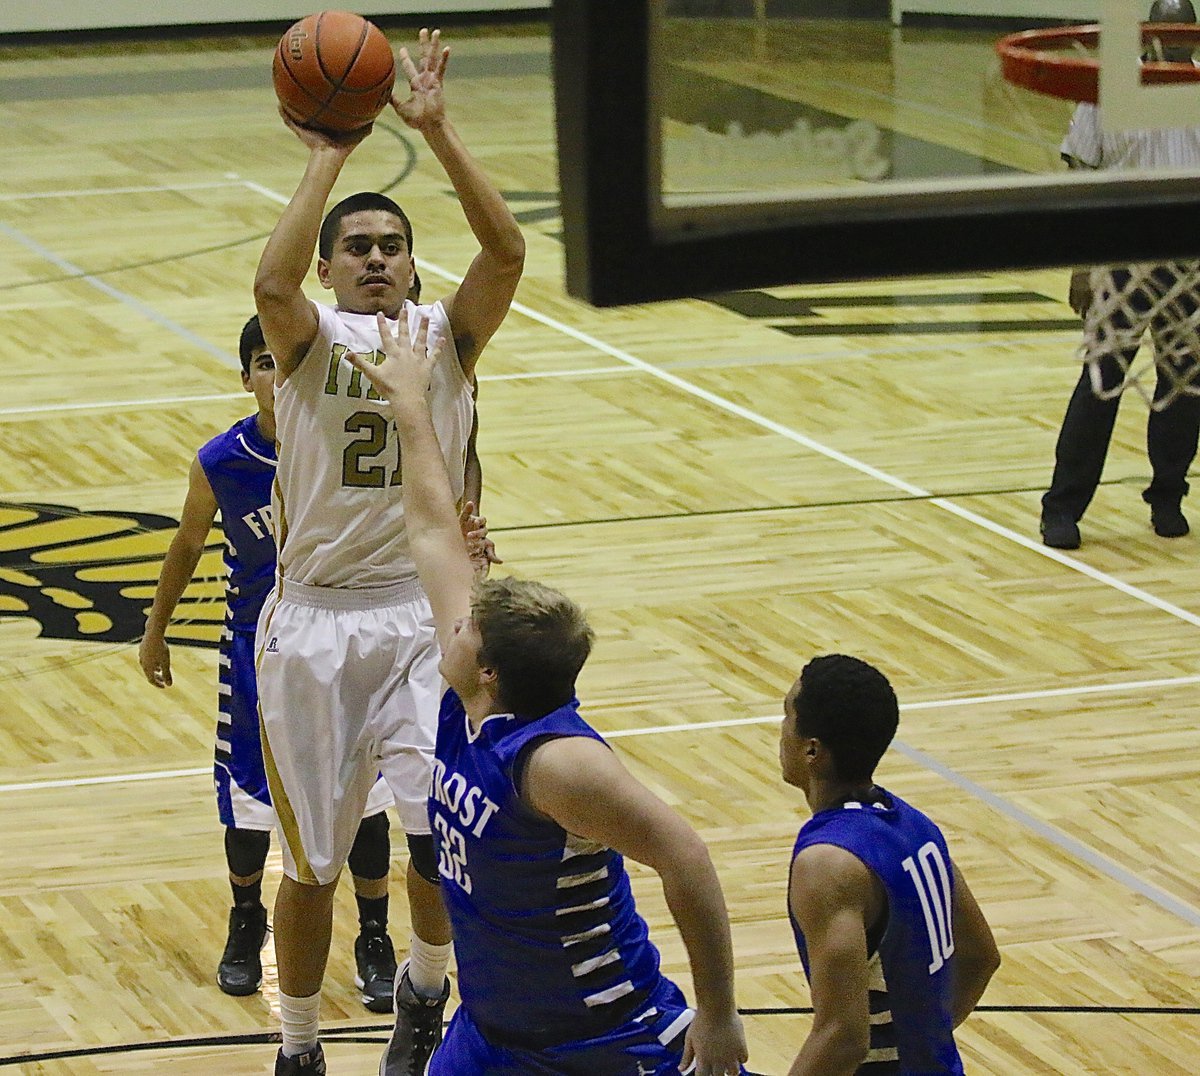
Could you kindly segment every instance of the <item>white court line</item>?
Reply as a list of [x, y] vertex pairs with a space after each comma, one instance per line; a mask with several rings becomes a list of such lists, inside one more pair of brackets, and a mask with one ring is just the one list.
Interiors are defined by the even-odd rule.
[[[1164, 689], [1200, 683], [1200, 674], [1178, 677], [1087, 685], [1009, 693], [960, 697], [901, 704], [900, 709], [904, 712], [971, 706], [1000, 704], [1096, 694], [1107, 694]], [[623, 738], [655, 734], [776, 723], [782, 719], [782, 701], [779, 712], [769, 716], [731, 719], [635, 728], [604, 732], [604, 738]]]
[[[19, 242], [53, 264], [135, 309], [152, 320], [220, 359], [226, 365], [235, 365], [233, 357], [161, 315], [150, 307], [68, 262], [21, 233], [0, 224], [0, 231], [6, 231]], [[225, 180], [190, 184], [132, 186], [108, 188], [85, 188], [0, 195], [0, 202], [94, 195], [164, 192], [242, 187], [285, 206], [289, 200], [266, 187], [230, 172]], [[235, 393], [168, 398], [158, 398], [0, 409], [0, 416], [19, 416], [79, 410], [117, 409], [230, 399], [239, 396]], [[494, 382], [599, 376], [609, 376], [636, 369], [627, 362], [620, 366], [567, 370], [478, 375], [481, 382]], [[894, 347], [857, 349], [852, 355], [835, 351], [805, 355], [804, 362], [867, 358], [929, 350], [929, 345], [901, 345]], [[1046, 343], [1041, 338], [1031, 337], [955, 345], [957, 350], [991, 348], [1002, 342], [1005, 346], [1034, 346]], [[458, 285], [462, 279], [418, 258], [418, 265]], [[514, 308], [532, 316], [531, 311], [514, 303]]]
[[[0, 408], [0, 417], [7, 417], [76, 411], [114, 410], [240, 399], [251, 395], [245, 392], [231, 392], [212, 394], [200, 394], [191, 396], [161, 397], [76, 403], [64, 403], [12, 408]], [[621, 373], [632, 373], [627, 366], [614, 366], [545, 372], [479, 376], [480, 382], [495, 382], [530, 379], [604, 376]]]
[[0, 232], [57, 267], [134, 310], [144, 317], [176, 334], [207, 354], [240, 371], [240, 358], [218, 348], [187, 328], [161, 314], [152, 307], [76, 266], [10, 225], [0, 221]]
[[[1200, 926], [1200, 911], [1055, 827], [920, 750], [896, 739], [892, 748], [1092, 868], [1194, 926]], [[1200, 682], [1200, 675], [1099, 685], [1082, 685], [1075, 687], [926, 701], [899, 706], [902, 712], [952, 707], [998, 704], [1068, 696], [1187, 686]], [[47, 790], [212, 775], [212, 766], [200, 768], [0, 785], [0, 793]], [[780, 723], [782, 714], [778, 712], [767, 716], [668, 725], [609, 731], [603, 734], [607, 740]]]
[[[0, 408], [0, 417], [7, 417], [76, 411], [114, 410], [240, 399], [249, 395], [246, 391], [186, 396], [141, 398], [80, 403], [64, 403], [12, 408]], [[480, 382], [496, 382], [531, 379], [600, 376], [631, 372], [627, 366], [615, 366], [544, 372], [517, 373], [502, 375], [479, 375]]]
[[[1200, 627], [1200, 616], [1043, 544], [920, 487], [833, 448], [624, 351], [518, 302], [512, 302], [512, 310], [614, 358], [627, 365], [725, 411], [912, 497], [924, 500], [929, 504], [1025, 548], [1193, 626]], [[461, 277], [427, 261], [420, 261], [420, 268], [459, 285]]]
[[83, 778], [73, 778], [0, 785], [0, 793], [83, 787], [98, 785], [130, 783], [212, 774], [214, 768], [210, 765], [203, 768], [194, 768], [121, 774]]
[[4, 202], [111, 195], [146, 193], [167, 193], [237, 187], [245, 185], [240, 179], [230, 177], [228, 180], [172, 185], [154, 185], [105, 188], [89, 188], [10, 193], [0, 195], [0, 203]]
[[[902, 704], [900, 708], [903, 712], [984, 705], [1001, 705], [1016, 702], [1090, 695], [1162, 690], [1200, 683], [1200, 674], [1186, 676], [1128, 681], [1105, 684], [1092, 684], [1018, 692], [941, 699]], [[163, 779], [212, 773], [212, 766], [200, 768], [121, 774], [98, 777], [71, 778], [0, 785], [1, 793]], [[613, 730], [602, 733], [606, 739], [614, 739], [777, 723], [782, 718], [782, 707], [779, 712], [769, 716], [727, 719]]]
[[[896, 738], [890, 746], [900, 754], [966, 792], [986, 805], [1131, 891], [1140, 895], [1193, 926], [1200, 926], [1200, 909], [1184, 901], [1021, 807], [941, 762], [936, 758]], [[1067, 696], [1166, 688], [1200, 683], [1200, 675], [1106, 685], [1094, 685], [902, 704], [899, 709], [904, 712], [964, 706], [999, 704]], [[769, 716], [623, 730], [602, 734], [608, 739], [645, 735], [757, 725], [778, 725], [782, 719], [782, 705], [780, 711]]]
[[155, 406], [228, 400], [251, 396], [244, 392], [135, 399], [120, 401], [98, 401], [89, 403], [51, 404], [32, 407], [8, 408], [0, 408], [0, 416], [14, 416], [86, 410], [137, 408]]
[[[101, 401], [83, 404], [54, 404], [16, 408], [0, 408], [0, 417], [42, 414], [62, 411], [122, 409], [235, 399], [248, 394], [235, 392], [189, 396]], [[639, 373], [626, 364], [618, 365], [544, 371], [530, 371], [505, 374], [477, 374], [480, 383], [598, 377]], [[767, 358], [747, 361], [744, 365], [768, 365], [785, 361], [805, 364], [817, 362], [851, 360], [858, 362], [901, 354], [925, 352], [930, 350], [929, 344], [911, 347], [865, 348], [853, 352], [828, 352], [802, 355], [798, 360], [780, 358], [774, 359]], [[955, 345], [956, 350], [994, 349], [999, 343], [1007, 347], [1043, 345], [1046, 341], [1034, 338], [1007, 338], [1003, 340]], [[678, 365], [688, 368], [726, 368], [736, 360], [731, 359], [725, 362], [718, 358], [701, 363], [686, 362]]]
[[533, 380], [545, 378], [563, 378], [597, 376], [607, 376], [615, 374], [625, 374], [631, 372], [627, 366], [611, 366], [609, 367], [594, 367], [575, 370], [566, 370], [531, 372], [505, 374], [477, 375], [479, 382], [499, 382], [521, 380]]
[[[1200, 626], [1200, 617], [1026, 537], [906, 481], [819, 442], [543, 314], [519, 303], [512, 303], [515, 311], [686, 393], [911, 496], [925, 498], [931, 504], [1147, 604], [1194, 626]], [[897, 742], [897, 749], [945, 778], [1133, 890], [1139, 892], [1193, 924], [1200, 925], [1200, 912], [1182, 903], [1000, 797], [913, 748]], [[69, 271], [227, 362], [236, 360], [127, 295], [82, 271], [1, 222], [0, 229], [54, 264]], [[197, 776], [211, 772], [208, 766], [202, 769], [0, 786], [0, 792], [157, 779], [182, 775]], [[259, 184], [243, 180], [243, 186], [285, 206], [289, 200]], [[420, 267], [457, 285], [462, 278], [422, 259]], [[778, 721], [778, 716], [692, 726], [717, 727]], [[936, 705], [971, 705], [970, 699], [945, 700]], [[608, 734], [613, 737], [641, 734], [652, 730], [629, 730]], [[1043, 693], [1025, 692], [1018, 697], [1028, 699], [1048, 696]], [[1121, 690], [1119, 686], [1090, 687], [1086, 691]], [[1174, 678], [1163, 683], [1191, 683], [1196, 678]], [[690, 726], [674, 726], [660, 731], [683, 731]], [[1006, 696], [989, 696], [990, 701], [1007, 701]], [[1051, 694], [1071, 693], [1069, 689], [1056, 689]], [[1142, 685], [1155, 685], [1155, 681], [1140, 681]]]
[[269, 200], [284, 206], [288, 205], [290, 200], [286, 197], [268, 188], [248, 179], [243, 178], [239, 181], [248, 189], [259, 194]]
[[1148, 881], [1082, 842], [1044, 821], [998, 794], [966, 777], [924, 752], [897, 740], [892, 745], [898, 752], [963, 790], [996, 811], [1002, 814], [1128, 889], [1144, 897], [1193, 926], [1200, 926], [1200, 910]]
[[[248, 394], [244, 392], [172, 397], [140, 398], [69, 404], [54, 404], [15, 408], [0, 408], [0, 417], [30, 415], [68, 411], [123, 409], [238, 399]], [[543, 371], [531, 371], [506, 374], [477, 374], [478, 380], [483, 383], [531, 380], [600, 377], [638, 373], [626, 365]], [[864, 349], [852, 355], [844, 353], [821, 353], [803, 356], [800, 363], [843, 360], [861, 361], [910, 351], [928, 351], [928, 346], [918, 348], [898, 348]], [[1006, 340], [998, 342], [1006, 346], [1045, 343], [1031, 338], [1027, 340]], [[703, 364], [707, 368], [721, 368], [724, 364], [717, 358]], [[777, 360], [764, 359], [754, 361], [746, 365], [767, 365]], [[998, 341], [989, 341], [976, 346], [993, 349]], [[699, 364], [685, 363], [681, 365], [691, 368]]]

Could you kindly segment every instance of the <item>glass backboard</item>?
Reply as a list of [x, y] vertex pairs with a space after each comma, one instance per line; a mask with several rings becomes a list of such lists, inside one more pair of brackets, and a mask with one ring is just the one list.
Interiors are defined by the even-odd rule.
[[1046, 0], [1038, 5], [1012, 0], [555, 0], [553, 16], [560, 163], [569, 291], [600, 306], [791, 283], [1194, 256], [1200, 253], [1200, 154], [1154, 163], [1068, 170], [1060, 153], [1076, 104], [1006, 82], [995, 47], [1002, 37], [1030, 28], [1099, 22], [1099, 47], [1071, 51], [1098, 66], [1099, 105], [1107, 134], [1200, 126], [1200, 83], [1141, 86], [1143, 5], [1129, 0]]

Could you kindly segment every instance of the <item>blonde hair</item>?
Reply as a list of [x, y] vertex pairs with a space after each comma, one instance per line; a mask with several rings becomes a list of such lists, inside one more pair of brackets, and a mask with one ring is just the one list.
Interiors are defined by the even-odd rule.
[[580, 607], [562, 593], [538, 582], [509, 577], [477, 583], [472, 597], [472, 619], [481, 636], [480, 664], [497, 671], [499, 700], [510, 712], [523, 717], [540, 717], [568, 703], [574, 697], [576, 679], [591, 650], [594, 635]]

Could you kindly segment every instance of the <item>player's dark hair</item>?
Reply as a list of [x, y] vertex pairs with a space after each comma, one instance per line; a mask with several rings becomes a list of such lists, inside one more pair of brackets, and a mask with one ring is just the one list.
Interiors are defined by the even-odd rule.
[[538, 718], [570, 702], [575, 694], [575, 680], [589, 654], [594, 636], [579, 606], [555, 589], [535, 582], [510, 578], [479, 582], [472, 599], [472, 618], [481, 636], [479, 664], [496, 670], [499, 702], [517, 717]]
[[887, 678], [877, 669], [861, 659], [840, 654], [815, 657], [803, 668], [794, 701], [798, 734], [803, 738], [816, 738], [830, 751], [839, 780], [850, 782], [870, 781], [880, 759], [890, 744], [897, 730], [899, 714], [897, 698]]
[[1182, 23], [1195, 23], [1197, 19], [1195, 10], [1191, 0], [1155, 0], [1149, 11], [1148, 21], [1153, 22]]
[[249, 375], [253, 351], [266, 346], [258, 315], [256, 314], [249, 319], [243, 327], [239, 342], [239, 353], [243, 375]]
[[402, 221], [410, 256], [413, 250], [413, 233], [411, 224], [405, 213], [393, 200], [382, 194], [375, 192], [360, 192], [344, 199], [329, 210], [324, 219], [320, 229], [318, 241], [318, 253], [321, 258], [328, 259], [332, 256], [334, 245], [338, 237], [343, 218], [354, 213], [379, 210], [395, 215]]

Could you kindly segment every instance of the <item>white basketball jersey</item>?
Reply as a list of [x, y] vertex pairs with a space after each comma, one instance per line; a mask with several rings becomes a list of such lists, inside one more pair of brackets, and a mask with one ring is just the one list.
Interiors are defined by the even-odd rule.
[[[350, 351], [382, 357], [376, 317], [314, 304], [319, 314], [318, 335], [296, 369], [276, 388], [275, 405], [279, 461], [272, 499], [280, 572], [285, 579], [320, 587], [361, 588], [385, 586], [416, 575], [404, 526], [398, 433], [386, 402], [344, 356]], [[441, 302], [421, 307], [406, 301], [402, 311], [414, 336], [421, 317], [429, 317], [428, 345], [431, 349], [444, 340], [432, 373], [431, 412], [455, 499], [462, 499], [466, 453], [473, 415], [472, 391], [458, 361], [448, 319]]]
[[1100, 109], [1087, 102], [1077, 105], [1066, 136], [1060, 148], [1062, 155], [1071, 157], [1092, 168], [1117, 169], [1194, 169], [1200, 166], [1200, 126], [1113, 131], [1104, 130]]

